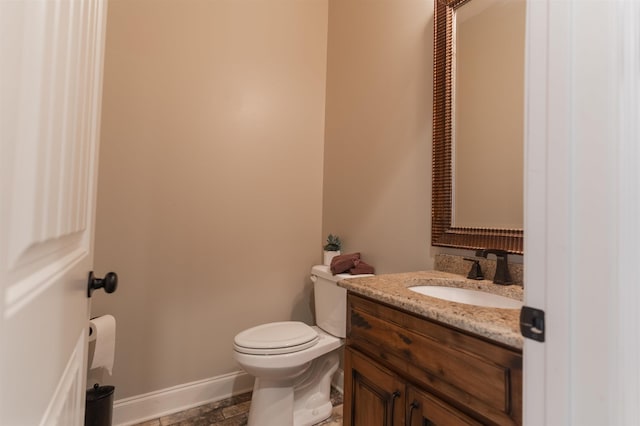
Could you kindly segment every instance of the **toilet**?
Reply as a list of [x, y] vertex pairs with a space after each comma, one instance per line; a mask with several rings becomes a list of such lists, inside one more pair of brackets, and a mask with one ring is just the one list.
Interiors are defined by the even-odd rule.
[[332, 410], [330, 391], [332, 378], [339, 365], [339, 350], [346, 335], [346, 289], [336, 286], [339, 280], [370, 275], [332, 274], [328, 265], [312, 266], [311, 277], [314, 287], [316, 326], [311, 326], [295, 321], [273, 322], [252, 327], [237, 334], [234, 340], [234, 358], [247, 373], [255, 377], [254, 385], [248, 421], [248, 426], [310, 426], [330, 417]]

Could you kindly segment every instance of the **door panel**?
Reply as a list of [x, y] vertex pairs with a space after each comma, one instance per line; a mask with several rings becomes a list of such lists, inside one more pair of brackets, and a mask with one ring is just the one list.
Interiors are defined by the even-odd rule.
[[409, 387], [407, 391], [407, 426], [481, 426], [481, 424], [434, 396], [413, 387]]
[[389, 426], [402, 424], [404, 415], [405, 392], [405, 383], [392, 373], [371, 360], [350, 348], [345, 348], [345, 393], [351, 395], [352, 406], [345, 405], [344, 421], [346, 426]]
[[86, 373], [86, 333], [89, 305], [86, 295], [87, 275], [92, 265], [93, 226], [106, 0], [44, 1], [16, 1], [0, 3], [0, 175], [0, 346], [0, 425], [82, 424], [84, 408], [84, 377]]

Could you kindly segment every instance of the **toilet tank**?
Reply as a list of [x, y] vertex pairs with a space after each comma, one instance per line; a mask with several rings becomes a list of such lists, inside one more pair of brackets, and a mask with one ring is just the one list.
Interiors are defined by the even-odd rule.
[[333, 275], [330, 270], [329, 266], [323, 265], [317, 265], [312, 267], [311, 274], [311, 278], [314, 284], [315, 313], [316, 317], [316, 325], [325, 331], [337, 337], [346, 338], [346, 308], [347, 292], [344, 288], [337, 286], [337, 282], [343, 279], [359, 277], [372, 276], [369, 274], [358, 275], [342, 274]]

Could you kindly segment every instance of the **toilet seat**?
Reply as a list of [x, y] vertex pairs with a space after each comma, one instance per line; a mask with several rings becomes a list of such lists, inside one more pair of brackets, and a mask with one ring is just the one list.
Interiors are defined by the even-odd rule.
[[244, 330], [237, 335], [234, 340], [234, 349], [241, 353], [257, 355], [273, 355], [286, 354], [304, 350], [317, 344], [319, 339], [318, 332], [313, 328], [301, 322], [295, 321], [284, 321], [264, 324]]

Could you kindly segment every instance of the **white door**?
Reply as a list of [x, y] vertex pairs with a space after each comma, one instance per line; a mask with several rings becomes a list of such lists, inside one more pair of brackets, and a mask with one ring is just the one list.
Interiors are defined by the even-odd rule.
[[543, 344], [527, 339], [524, 349], [524, 425], [632, 426], [640, 424], [640, 288], [639, 284], [640, 232], [640, 1], [535, 0], [527, 2], [527, 107], [525, 219], [525, 304], [546, 310], [546, 340]]
[[0, 374], [0, 424], [4, 426], [59, 425], [83, 425], [86, 365], [86, 349], [89, 303], [86, 293], [87, 276], [92, 266], [93, 231], [106, 6], [106, 0], [0, 0]]

